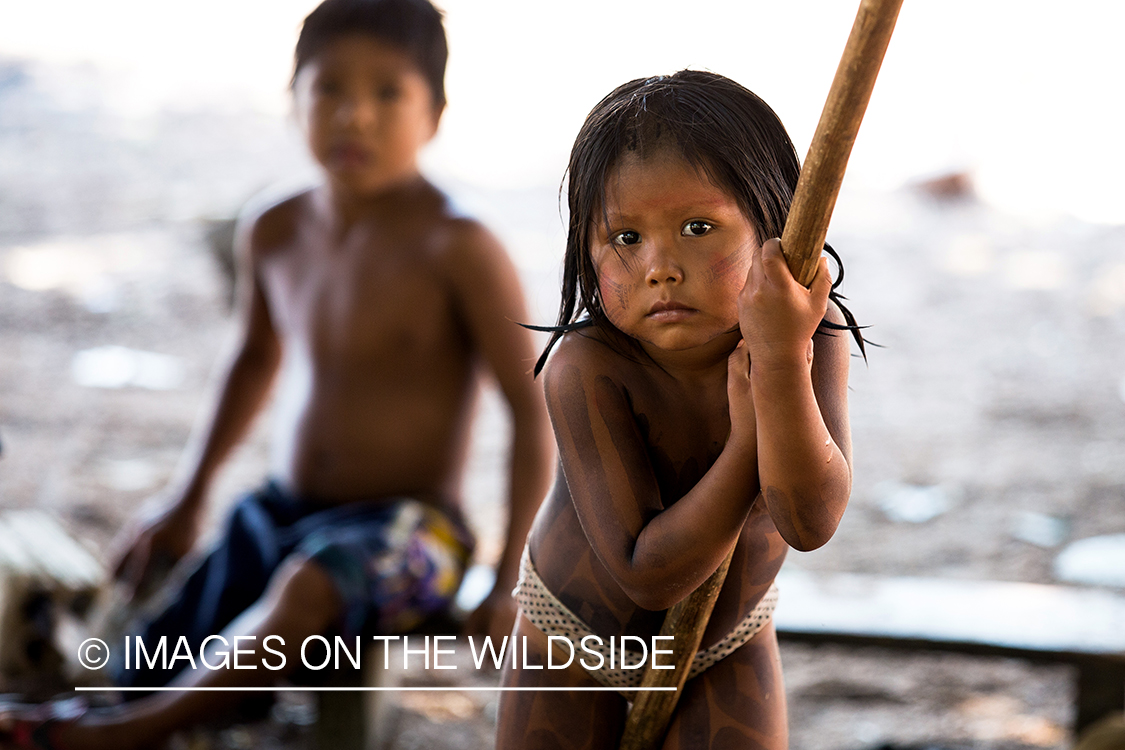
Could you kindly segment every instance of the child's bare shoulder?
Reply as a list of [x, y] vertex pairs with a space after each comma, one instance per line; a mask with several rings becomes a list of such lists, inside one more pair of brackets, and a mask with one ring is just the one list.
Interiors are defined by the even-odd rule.
[[605, 385], [626, 386], [637, 377], [638, 363], [619, 352], [607, 333], [593, 326], [566, 333], [558, 343], [544, 370], [544, 384], [547, 391], [556, 393], [568, 383], [601, 384]]
[[[850, 344], [851, 338], [850, 331], [841, 329], [829, 330], [821, 327], [814, 338], [814, 343], [818, 357], [821, 361], [818, 365], [823, 365], [826, 359], [847, 361], [850, 356]], [[829, 300], [824, 320], [836, 326], [843, 326], [848, 323], [842, 310], [834, 301]]]
[[297, 235], [299, 228], [311, 209], [312, 188], [295, 193], [291, 193], [278, 198], [260, 196], [250, 200], [238, 218], [237, 234], [243, 249], [254, 257], [260, 257], [288, 243]]
[[447, 199], [441, 209], [433, 213], [425, 232], [431, 236], [430, 249], [438, 262], [459, 270], [463, 267], [484, 263], [488, 265], [508, 259], [507, 253], [495, 234], [474, 217], [461, 211]]
[[843, 312], [837, 303], [829, 298], [827, 306], [825, 317], [829, 322], [839, 325], [844, 325], [846, 322]]
[[[495, 234], [474, 217], [460, 212], [448, 202], [440, 210], [428, 213], [418, 231], [426, 239], [420, 244], [425, 247], [433, 269], [438, 273], [460, 301], [474, 307], [489, 306], [493, 303], [522, 299], [518, 274], [509, 254]], [[500, 299], [487, 300], [489, 296]]]

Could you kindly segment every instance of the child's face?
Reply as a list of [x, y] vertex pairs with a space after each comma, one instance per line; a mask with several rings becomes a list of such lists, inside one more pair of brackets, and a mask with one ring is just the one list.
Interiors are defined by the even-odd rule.
[[606, 201], [609, 228], [599, 220], [592, 229], [590, 240], [591, 258], [597, 272], [602, 305], [609, 320], [623, 332], [639, 340], [647, 350], [681, 351], [709, 344], [732, 347], [738, 336], [737, 297], [745, 282], [753, 250], [759, 241], [756, 230], [734, 199], [672, 150], [664, 149], [643, 159], [628, 151], [606, 178]]
[[338, 38], [327, 46], [301, 69], [295, 84], [296, 111], [313, 156], [327, 172], [335, 184], [358, 194], [372, 193], [416, 174], [418, 152], [435, 134], [440, 112], [435, 106], [429, 85], [410, 58], [399, 49], [366, 35], [350, 35]]

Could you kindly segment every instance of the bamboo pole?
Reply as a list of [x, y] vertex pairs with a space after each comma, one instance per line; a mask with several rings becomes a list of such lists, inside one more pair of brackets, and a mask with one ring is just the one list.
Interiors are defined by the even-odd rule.
[[[847, 162], [897, 19], [902, 0], [862, 0], [801, 173], [780, 243], [792, 274], [802, 285], [808, 286], [814, 277]], [[675, 691], [640, 691], [627, 718], [620, 750], [654, 750], [662, 743], [690, 667], [726, 575], [733, 552], [733, 547], [717, 570], [698, 589], [667, 612], [660, 634], [673, 636], [675, 670], [647, 669], [641, 687], [676, 687]]]

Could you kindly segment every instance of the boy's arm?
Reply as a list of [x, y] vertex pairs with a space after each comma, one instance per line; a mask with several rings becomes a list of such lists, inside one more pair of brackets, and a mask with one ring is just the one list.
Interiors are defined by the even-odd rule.
[[550, 486], [554, 467], [554, 445], [540, 387], [530, 373], [536, 357], [532, 333], [517, 324], [528, 320], [518, 275], [506, 252], [489, 232], [475, 223], [461, 222], [458, 238], [449, 256], [449, 275], [464, 319], [476, 349], [495, 376], [509, 408], [512, 421], [508, 497], [509, 518], [504, 549], [498, 565], [493, 590], [467, 623], [467, 630], [501, 637], [510, 634], [516, 610], [510, 593], [517, 580], [520, 556], [537, 509]]
[[226, 366], [217, 379], [213, 402], [199, 421], [182, 459], [177, 476], [149, 507], [143, 510], [123, 536], [124, 543], [114, 573], [134, 590], [152, 571], [154, 564], [175, 562], [190, 550], [197, 536], [207, 492], [217, 470], [243, 436], [265, 399], [280, 361], [280, 346], [271, 323], [266, 302], [257, 274], [255, 259], [255, 241], [262, 230], [263, 217], [252, 221], [241, 221], [235, 239], [239, 263], [237, 305], [240, 322], [238, 338]]

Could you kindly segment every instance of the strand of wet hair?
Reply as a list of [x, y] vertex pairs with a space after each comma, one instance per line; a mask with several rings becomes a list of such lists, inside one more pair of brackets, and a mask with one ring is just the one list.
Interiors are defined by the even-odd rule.
[[840, 310], [845, 320], [845, 324], [839, 324], [823, 318], [818, 326], [817, 333], [832, 336], [828, 331], [850, 331], [856, 343], [865, 362], [868, 363], [865, 345], [882, 348], [880, 345], [865, 338], [862, 332], [871, 326], [860, 326], [850, 309], [842, 302], [848, 298], [836, 291], [844, 279], [844, 266], [841, 258], [830, 244], [825, 241], [824, 250], [835, 261], [838, 271], [838, 276], [833, 282], [829, 294], [829, 298]]

